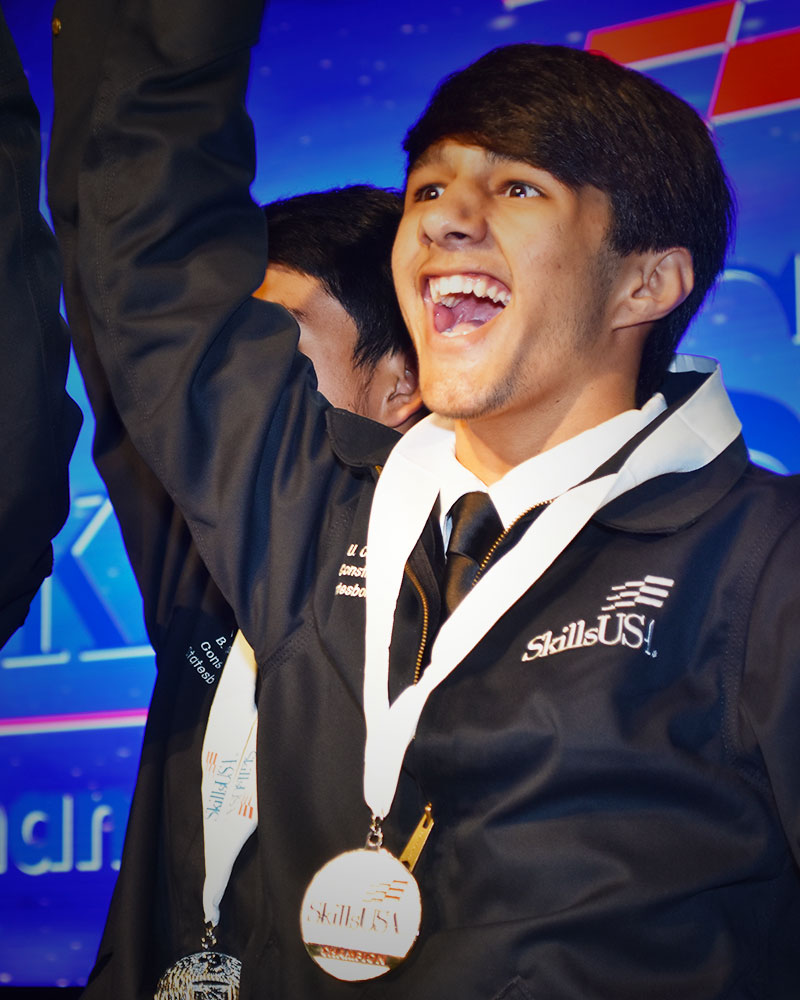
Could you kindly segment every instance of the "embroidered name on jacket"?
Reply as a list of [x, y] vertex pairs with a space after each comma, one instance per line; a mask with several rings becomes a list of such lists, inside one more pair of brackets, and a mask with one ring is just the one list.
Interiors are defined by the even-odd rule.
[[[367, 550], [365, 545], [360, 545], [356, 543], [351, 543], [346, 550], [346, 560], [341, 563], [338, 575], [340, 579], [336, 584], [334, 593], [338, 596], [353, 597], [365, 599], [366, 595], [365, 579], [366, 571], [365, 559]], [[346, 561], [354, 559], [359, 561], [355, 562]]]
[[582, 618], [565, 625], [558, 631], [549, 630], [533, 637], [528, 643], [521, 659], [526, 662], [574, 649], [590, 647], [598, 644], [606, 646], [622, 646], [633, 649], [643, 649], [646, 655], [656, 657], [658, 652], [653, 645], [653, 635], [656, 619], [638, 611], [624, 610], [639, 607], [644, 609], [661, 608], [669, 596], [674, 580], [647, 574], [643, 579], [612, 586], [598, 614], [591, 624]]

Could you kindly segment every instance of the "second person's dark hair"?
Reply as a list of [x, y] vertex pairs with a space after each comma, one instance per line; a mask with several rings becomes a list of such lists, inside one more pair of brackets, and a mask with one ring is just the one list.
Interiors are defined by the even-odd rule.
[[391, 272], [391, 250], [402, 211], [402, 200], [398, 192], [365, 185], [352, 186], [304, 194], [270, 203], [264, 206], [268, 229], [268, 262], [301, 272], [319, 280], [329, 294], [339, 301], [355, 322], [358, 334], [354, 356], [355, 364], [369, 366], [376, 364], [384, 355], [403, 349], [411, 351], [411, 342], [397, 303]]

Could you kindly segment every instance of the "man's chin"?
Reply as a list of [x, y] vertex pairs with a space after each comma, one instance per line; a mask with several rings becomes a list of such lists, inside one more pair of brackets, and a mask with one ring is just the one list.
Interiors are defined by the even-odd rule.
[[423, 389], [422, 398], [431, 411], [448, 419], [466, 422], [473, 422], [506, 415], [519, 408], [520, 400], [525, 398], [525, 385], [518, 371], [505, 373], [505, 377], [496, 377], [496, 382], [487, 384], [486, 380], [473, 379], [465, 383], [464, 379], [454, 380], [448, 385], [432, 383], [427, 394]]
[[452, 393], [445, 393], [439, 388], [428, 394], [423, 393], [423, 401], [430, 412], [447, 420], [469, 422], [489, 416], [500, 408], [502, 404], [502, 399], [493, 397], [488, 398], [473, 394], [466, 398], [464, 392]]

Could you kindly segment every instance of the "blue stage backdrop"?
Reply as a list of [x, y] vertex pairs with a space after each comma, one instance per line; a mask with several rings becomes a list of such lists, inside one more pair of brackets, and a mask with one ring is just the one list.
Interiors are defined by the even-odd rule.
[[[796, 0], [754, 0], [687, 5], [674, 0], [490, 0], [371, 2], [364, 0], [273, 0], [253, 63], [250, 103], [258, 135], [259, 168], [253, 194], [260, 200], [359, 181], [402, 187], [401, 139], [440, 77], [498, 44], [530, 40], [599, 49], [643, 69], [690, 101], [711, 123], [741, 206], [737, 243], [722, 284], [686, 337], [685, 349], [720, 358], [755, 460], [779, 472], [800, 471], [800, 334], [798, 330], [800, 256], [800, 13]], [[118, 866], [154, 669], [141, 618], [140, 603], [112, 511], [90, 459], [91, 420], [87, 419], [72, 466], [72, 512], [56, 544], [56, 570], [43, 589], [23, 629], [0, 652], [0, 921], [0, 984], [81, 984], [89, 973]], [[50, 9], [42, 0], [2, 0], [42, 113], [45, 149], [52, 108], [49, 73]], [[88, 413], [79, 377], [73, 370], [70, 389]]]

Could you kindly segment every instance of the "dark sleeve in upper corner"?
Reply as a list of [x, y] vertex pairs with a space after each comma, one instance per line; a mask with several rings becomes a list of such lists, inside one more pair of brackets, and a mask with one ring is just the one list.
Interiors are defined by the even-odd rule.
[[118, 0], [59, 0], [53, 11], [61, 26], [53, 46], [54, 119], [51, 133], [48, 178], [48, 201], [62, 256], [64, 296], [75, 353], [95, 419], [93, 457], [118, 519], [126, 550], [142, 596], [145, 622], [149, 639], [158, 653], [177, 603], [199, 609], [210, 602], [217, 608], [203, 567], [198, 558], [187, 526], [172, 500], [135, 447], [118, 412], [98, 353], [82, 293], [77, 258], [78, 218], [78, 178], [89, 132], [90, 118], [110, 32], [116, 20]]
[[82, 419], [78, 408], [65, 391], [69, 351], [69, 335], [59, 315], [60, 267], [54, 238], [39, 212], [40, 142], [39, 118], [11, 35], [0, 10], [0, 280], [2, 284], [2, 305], [0, 309], [0, 372], [2, 484], [0, 494], [0, 647], [24, 620], [33, 597], [52, 567], [52, 539], [65, 521], [69, 506], [68, 464]]
[[262, 0], [174, 0], [120, 0], [109, 42], [79, 181], [78, 257], [81, 285], [96, 342], [120, 414], [137, 448], [184, 513], [201, 554], [257, 653], [279, 638], [295, 598], [307, 584], [309, 536], [315, 534], [336, 462], [327, 445], [323, 403], [307, 388], [307, 363], [296, 354], [297, 326], [283, 309], [251, 298], [266, 270], [266, 236], [262, 213], [249, 194], [255, 155], [252, 128], [244, 103], [251, 46], [259, 34]]
[[796, 862], [800, 866], [800, 570], [800, 477], [791, 477], [786, 483], [788, 499], [795, 512], [794, 518], [775, 545], [760, 577], [748, 630], [747, 658], [741, 696], [743, 712], [761, 753], [784, 830]]

